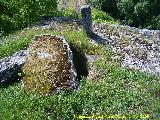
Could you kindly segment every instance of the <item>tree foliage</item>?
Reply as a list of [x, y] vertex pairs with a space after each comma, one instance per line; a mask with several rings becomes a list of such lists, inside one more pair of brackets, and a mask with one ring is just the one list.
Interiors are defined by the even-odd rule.
[[38, 16], [46, 15], [50, 15], [54, 13], [54, 12], [57, 7], [57, 0], [1, 0], [0, 3], [0, 9], [1, 7], [0, 16], [0, 28], [1, 32], [6, 33], [8, 33], [14, 30], [19, 29], [28, 25], [34, 21], [38, 19]]
[[[134, 26], [136, 27], [140, 27], [152, 29], [160, 29], [160, 9], [160, 1], [158, 0], [89, 0], [90, 3], [94, 6], [95, 6], [100, 9], [110, 14], [115, 18], [122, 20], [122, 22], [128, 25]], [[98, 4], [96, 3], [99, 2]]]

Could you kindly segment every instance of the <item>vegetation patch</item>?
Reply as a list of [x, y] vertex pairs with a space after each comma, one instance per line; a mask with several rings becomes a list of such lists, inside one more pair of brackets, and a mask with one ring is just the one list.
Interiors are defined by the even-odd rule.
[[[137, 71], [133, 70], [129, 70], [121, 67], [117, 63], [111, 62], [111, 57], [112, 53], [108, 47], [106, 46], [91, 43], [84, 31], [72, 30], [68, 30], [64, 28], [63, 32], [59, 31], [55, 31], [39, 28], [29, 28], [22, 31], [17, 31], [13, 34], [4, 37], [5, 41], [3, 45], [0, 45], [0, 58], [6, 57], [11, 55], [17, 51], [22, 49], [26, 49], [30, 43], [32, 43], [34, 36], [39, 35], [47, 34], [52, 35], [64, 36], [71, 47], [72, 50], [75, 49], [75, 55], [77, 51], [81, 51], [82, 54], [76, 56], [75, 61], [81, 60], [80, 58], [84, 57], [83, 53], [87, 53], [89, 55], [96, 55], [100, 56], [100, 59], [92, 63], [91, 70], [93, 67], [95, 71], [94, 77], [88, 77], [87, 73], [85, 68], [79, 70], [80, 66], [76, 66], [80, 73], [84, 72], [83, 77], [81, 77], [79, 90], [72, 92], [62, 92], [49, 96], [41, 96], [30, 94], [25, 93], [21, 82], [10, 84], [7, 86], [0, 86], [0, 107], [1, 105], [0, 114], [0, 118], [5, 120], [16, 119], [38, 119], [42, 120], [47, 119], [63, 119], [61, 120], [75, 119], [75, 116], [125, 116], [132, 119], [140, 119], [143, 115], [148, 117], [148, 119], [152, 120], [159, 119], [160, 105], [159, 94], [160, 88], [159, 84], [160, 77], [147, 74]], [[15, 25], [15, 28], [19, 28], [17, 21], [21, 21], [22, 19], [28, 23], [35, 19], [32, 18], [29, 20], [31, 13], [38, 15], [35, 10], [35, 6], [31, 7], [33, 11], [29, 11], [25, 13], [27, 6], [21, 7], [18, 8], [17, 3], [18, 3], [14, 2], [12, 8], [8, 13], [4, 13], [0, 17], [0, 21], [2, 18], [3, 26], [4, 24], [3, 31], [7, 30], [9, 23], [11, 23], [11, 25]], [[103, 12], [95, 10], [93, 10], [93, 19], [102, 22], [105, 20], [112, 22], [112, 21], [117, 22]], [[72, 16], [72, 9], [71, 11], [67, 11], [68, 13], [57, 12], [56, 15], [74, 17], [77, 13]], [[116, 28], [110, 27], [109, 26], [107, 34], [115, 34], [119, 31], [114, 32]], [[5, 8], [8, 9], [11, 4], [3, 0], [0, 5], [8, 6]], [[20, 14], [17, 14], [16, 18], [10, 13], [11, 11], [16, 12], [17, 9], [20, 10]], [[130, 44], [126, 39], [120, 44]], [[51, 7], [45, 6], [47, 11]], [[22, 13], [24, 13], [22, 17], [17, 17]], [[121, 3], [130, 3], [125, 0]], [[49, 13], [44, 15], [54, 15]], [[18, 73], [20, 77], [23, 73]], [[32, 1], [27, 2], [31, 5]], [[40, 12], [42, 10], [37, 8]], [[158, 21], [157, 17], [155, 21]], [[127, 16], [127, 20], [129, 19]], [[22, 25], [23, 23], [19, 24]]]
[[[74, 92], [63, 92], [50, 96], [35, 96], [32, 94], [25, 94], [20, 82], [7, 86], [0, 86], [0, 96], [1, 97], [0, 104], [1, 108], [0, 113], [0, 118], [3, 119], [62, 119], [66, 120], [70, 119], [74, 119], [74, 116], [78, 116], [82, 115], [86, 116], [99, 115], [118, 115], [133, 116], [149, 115], [149, 119], [156, 119], [159, 113], [159, 96], [158, 91], [160, 90], [159, 85], [159, 80], [160, 78], [152, 75], [142, 73], [137, 71], [129, 70], [122, 68], [116, 64], [110, 61], [110, 51], [105, 47], [101, 45], [96, 44], [92, 44], [86, 34], [82, 31], [74, 31], [54, 32], [49, 30], [39, 29], [30, 29], [19, 32], [21, 31], [15, 33], [16, 37], [15, 40], [11, 40], [11, 36], [6, 37], [5, 50], [3, 46], [1, 48], [1, 57], [7, 56], [13, 53], [19, 49], [25, 49], [24, 46], [27, 47], [31, 43], [34, 36], [43, 34], [60, 35], [65, 36], [69, 44], [91, 55], [100, 55], [101, 59], [93, 63], [93, 67], [98, 71], [100, 71], [101, 75], [92, 79], [83, 77], [80, 82], [80, 89]], [[11, 51], [8, 53], [7, 51], [5, 55], [2, 54], [6, 50]], [[11, 43], [15, 47], [7, 46]], [[22, 40], [24, 42], [19, 42]], [[18, 49], [16, 47], [18, 45]]]
[[160, 28], [160, 15], [159, 8], [160, 10], [160, 5], [158, 1], [148, 0], [140, 0], [142, 1], [136, 0], [99, 0], [88, 0], [89, 3], [94, 7], [107, 13], [113, 17], [113, 18], [118, 20], [121, 21], [122, 24], [129, 25], [131, 26], [144, 28], [151, 29], [155, 29], [159, 30]]

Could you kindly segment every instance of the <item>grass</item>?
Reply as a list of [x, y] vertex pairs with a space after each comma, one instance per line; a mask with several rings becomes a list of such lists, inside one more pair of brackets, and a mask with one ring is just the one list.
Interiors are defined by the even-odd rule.
[[0, 56], [1, 58], [12, 54], [19, 50], [27, 47], [31, 43], [34, 36], [42, 34], [63, 35], [66, 37], [68, 42], [89, 54], [96, 54], [101, 55], [102, 58], [93, 64], [97, 71], [107, 71], [98, 78], [91, 79], [83, 78], [81, 81], [80, 89], [76, 91], [69, 93], [62, 92], [51, 96], [36, 96], [32, 94], [28, 94], [24, 93], [20, 82], [12, 84], [7, 87], [0, 86], [0, 107], [1, 105], [0, 114], [0, 118], [3, 120], [7, 120], [14, 119], [19, 120], [23, 119], [27, 120], [31, 120], [38, 119], [36, 120], [50, 119], [69, 120], [76, 119], [74, 116], [82, 116], [80, 115], [89, 116], [95, 115], [99, 116], [106, 115], [110, 116], [113, 115], [118, 115], [135, 118], [139, 116], [148, 114], [150, 120], [158, 120], [158, 116], [160, 112], [160, 94], [159, 96], [160, 87], [159, 82], [160, 78], [155, 76], [145, 74], [137, 71], [133, 71], [122, 68], [118, 65], [109, 61], [110, 55], [110, 51], [105, 47], [101, 45], [95, 45], [90, 43], [88, 38], [86, 34], [82, 31], [73, 31], [55, 32], [47, 30], [41, 29], [28, 29], [23, 31], [19, 31], [15, 33], [16, 37], [15, 40], [11, 40], [11, 36], [6, 37], [6, 43], [0, 47]]
[[101, 52], [101, 53], [105, 54], [105, 53], [107, 54], [104, 49], [101, 45], [97, 46], [97, 45], [90, 44], [89, 39], [86, 34], [82, 31], [69, 31], [59, 32], [55, 32], [48, 30], [42, 29], [38, 28], [40, 29], [28, 29], [21, 32], [20, 30], [13, 35], [17, 37], [13, 39], [11, 39], [11, 36], [6, 37], [5, 40], [6, 41], [5, 44], [1, 45], [0, 48], [0, 58], [2, 58], [10, 55], [14, 53], [19, 50], [24, 49], [31, 43], [32, 43], [33, 39], [35, 35], [49, 34], [54, 35], [61, 35], [65, 36], [69, 43], [70, 44], [74, 44], [74, 46], [79, 47], [79, 48], [84, 50], [86, 53], [91, 54], [97, 54]]
[[114, 24], [119, 24], [121, 23], [117, 20], [116, 20], [110, 16], [110, 15], [105, 12], [99, 10], [95, 8], [92, 8], [92, 17], [93, 21], [100, 23]]
[[[130, 72], [120, 68], [113, 68], [116, 67], [111, 65], [107, 68], [110, 71], [108, 76], [102, 77], [97, 81], [88, 80], [84, 79], [81, 81], [81, 85], [80, 90], [75, 92], [69, 93], [63, 93], [52, 96], [41, 97], [37, 96], [29, 95], [25, 95], [21, 87], [21, 83], [16, 84], [8, 87], [8, 88], [0, 88], [1, 96], [1, 106], [0, 115], [1, 119], [46, 119], [50, 117], [52, 119], [64, 119], [62, 120], [74, 119], [74, 115], [78, 116], [81, 115], [89, 116], [96, 115], [123, 115], [134, 116], [132, 115], [139, 116], [145, 114], [149, 114], [151, 119], [156, 120], [155, 116], [159, 113], [159, 102], [158, 98], [156, 98], [155, 94], [155, 90], [159, 89], [156, 83], [158, 83], [158, 79], [139, 73], [134, 72]], [[154, 78], [155, 84], [152, 84]], [[105, 67], [109, 65], [105, 63]], [[129, 84], [133, 86], [128, 87]], [[98, 64], [102, 66], [102, 63]]]
[[[92, 20], [95, 22], [100, 23], [115, 24], [120, 24], [120, 22], [119, 21], [114, 19], [108, 14], [95, 8], [91, 8]], [[65, 17], [69, 17], [74, 18], [81, 19], [81, 17], [80, 12], [78, 12], [71, 8], [67, 9], [61, 12], [60, 12], [56, 14], [60, 14]]]
[[[29, 43], [31, 43], [33, 37], [37, 34], [42, 34], [46, 33], [53, 34], [58, 34], [60, 35], [62, 33], [56, 33], [49, 31], [41, 29], [36, 30], [35, 29], [31, 29], [22, 31], [21, 30], [13, 32], [16, 37], [18, 33], [18, 37], [13, 39], [12, 37], [13, 37], [12, 35], [8, 35], [5, 39], [5, 45], [0, 45], [0, 58], [11, 55], [12, 54], [19, 50], [26, 48]], [[92, 18], [94, 22], [98, 22], [110, 24], [118, 24], [119, 22], [115, 20], [110, 16], [104, 12], [98, 10], [94, 8], [92, 8]], [[97, 52], [97, 48], [94, 47], [96, 46], [91, 45], [91, 46], [87, 44], [84, 42], [80, 43], [80, 45], [79, 45], [78, 40], [77, 42], [78, 36], [75, 40], [76, 35], [74, 37], [71, 31], [70, 31], [68, 35], [68, 31], [66, 32], [64, 32], [63, 35], [69, 37], [70, 40], [76, 42], [76, 44], [82, 47], [85, 48], [83, 47], [87, 48], [85, 50], [91, 54]], [[75, 18], [81, 19], [81, 15], [72, 9], [67, 9], [64, 11], [57, 11], [55, 14], [55, 16], [62, 16], [66, 17]], [[85, 35], [84, 39], [87, 43], [89, 41], [85, 40], [87, 39]], [[91, 49], [87, 47], [90, 46], [91, 48]], [[16, 39], [16, 42], [13, 40]], [[81, 33], [76, 34], [78, 35]], [[103, 50], [102, 53], [104, 52]], [[82, 35], [82, 33], [80, 34]], [[84, 37], [80, 37], [82, 38]]]
[[[17, 31], [13, 34], [5, 37], [5, 44], [0, 46], [0, 58], [3, 58], [13, 54], [17, 51], [24, 49], [31, 43], [35, 35], [47, 34], [56, 35], [63, 35], [68, 40], [69, 44], [81, 49], [88, 54], [93, 55], [97, 54], [101, 56], [101, 59], [97, 61], [92, 65], [95, 67], [97, 72], [102, 71], [103, 74], [96, 78], [92, 79], [87, 78], [83, 78], [80, 83], [80, 89], [76, 91], [68, 93], [64, 92], [58, 93], [54, 95], [50, 96], [37, 96], [32, 94], [28, 94], [24, 93], [22, 86], [20, 81], [16, 83], [10, 84], [7, 86], [0, 86], [0, 120], [55, 120], [70, 120], [77, 119], [73, 116], [91, 116], [95, 115], [100, 116], [104, 115], [116, 117], [115, 115], [119, 116], [125, 116], [129, 119], [139, 119], [144, 115], [149, 115], [148, 118], [144, 118], [143, 120], [147, 119], [152, 120], [159, 120], [160, 114], [160, 88], [159, 77], [132, 70], [128, 70], [124, 68], [121, 68], [118, 64], [110, 62], [111, 52], [106, 46], [98, 45], [91, 44], [86, 34], [82, 31], [74, 31], [69, 30], [62, 32], [54, 32], [49, 30], [39, 29], [28, 29], [21, 31]], [[92, 9], [92, 17], [94, 21], [99, 22], [106, 22], [110, 24], [116, 24], [120, 22], [116, 21], [107, 14], [103, 12], [96, 9]], [[57, 16], [61, 16], [70, 17], [80, 18], [79, 14], [78, 14], [72, 10], [67, 10], [63, 12], [57, 12]]]
[[[74, 115], [78, 116], [81, 115], [87, 116], [98, 115], [100, 116], [105, 115], [120, 115], [131, 116], [134, 118], [137, 116], [148, 114], [149, 115], [149, 119], [158, 120], [158, 116], [160, 112], [160, 104], [159, 100], [160, 96], [159, 94], [160, 88], [159, 82], [160, 78], [155, 76], [149, 75], [136, 71], [127, 70], [114, 63], [110, 62], [111, 51], [105, 47], [101, 45], [95, 45], [90, 43], [88, 38], [86, 34], [82, 31], [72, 31], [70, 30], [62, 32], [54, 32], [49, 30], [39, 29], [27, 29], [23, 31], [18, 31], [11, 35], [5, 37], [5, 44], [0, 46], [0, 58], [2, 58], [11, 55], [17, 51], [24, 49], [31, 43], [35, 35], [47, 34], [56, 35], [63, 35], [68, 40], [69, 44], [81, 49], [88, 54], [94, 55], [96, 54], [101, 55], [101, 59], [93, 64], [97, 71], [108, 71], [97, 78], [92, 79], [83, 78], [81, 81], [81, 85], [79, 90], [71, 93], [59, 93], [55, 95], [51, 96], [35, 96], [32, 94], [25, 94], [21, 86], [21, 82], [9, 85], [8, 87], [0, 86], [0, 98], [1, 96], [0, 105], [1, 106], [0, 113], [0, 118], [3, 120], [15, 119], [18, 120], [24, 119], [28, 120], [35, 119], [63, 119], [61, 120], [75, 119]], [[110, 24], [119, 23], [116, 21], [107, 14], [103, 12], [93, 8], [92, 11], [92, 17], [94, 21], [99, 22], [106, 22]], [[60, 12], [56, 15], [61, 15], [67, 17], [81, 18], [75, 11], [73, 15], [73, 10], [67, 10], [64, 12]]]

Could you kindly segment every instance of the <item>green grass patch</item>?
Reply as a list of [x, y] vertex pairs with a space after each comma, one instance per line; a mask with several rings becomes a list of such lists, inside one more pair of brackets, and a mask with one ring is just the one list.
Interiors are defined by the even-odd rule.
[[86, 34], [82, 31], [74, 31], [54, 32], [49, 30], [39, 29], [27, 29], [29, 30], [20, 31], [15, 33], [16, 37], [14, 40], [11, 40], [12, 36], [6, 37], [6, 43], [2, 46], [0, 46], [0, 56], [3, 57], [10, 55], [21, 49], [25, 49], [32, 41], [35, 35], [47, 34], [56, 35], [62, 35], [66, 38], [69, 43], [82, 50], [89, 54], [98, 54], [102, 56], [102, 58], [93, 64], [97, 70], [106, 71], [105, 74], [100, 76], [99, 78], [91, 79], [84, 78], [81, 80], [80, 89], [76, 91], [68, 93], [63, 92], [50, 96], [36, 96], [32, 94], [26, 94], [21, 86], [21, 82], [10, 85], [7, 87], [0, 86], [0, 107], [1, 105], [0, 113], [0, 117], [2, 120], [6, 120], [14, 119], [19, 120], [24, 119], [28, 120], [35, 119], [39, 120], [50, 119], [56, 120], [57, 119], [67, 120], [71, 120], [75, 119], [74, 116], [91, 116], [95, 115], [100, 116], [106, 116], [117, 115], [129, 117], [136, 119], [142, 115], [148, 114], [150, 120], [158, 120], [158, 116], [160, 112], [160, 94], [159, 96], [160, 87], [159, 82], [160, 78], [152, 75], [148, 75], [141, 72], [128, 70], [124, 69], [113, 63], [108, 60], [110, 51], [105, 47], [101, 45], [94, 45], [90, 43], [88, 38]]
[[17, 32], [13, 35], [12, 36], [16, 36], [16, 38], [12, 39], [11, 40], [11, 36], [7, 36], [5, 39], [6, 40], [5, 44], [0, 46], [0, 58], [2, 58], [11, 55], [17, 51], [24, 49], [26, 49], [27, 46], [32, 43], [34, 36], [38, 35], [47, 34], [56, 35], [60, 36], [61, 35], [65, 37], [69, 43], [80, 49], [81, 49], [88, 54], [100, 54], [104, 55], [108, 54], [109, 56], [109, 51], [102, 46], [100, 44], [99, 46], [97, 45], [91, 44], [91, 42], [89, 42], [89, 39], [85, 33], [86, 32], [80, 31], [69, 31], [59, 32], [55, 32], [48, 30], [40, 29], [40, 28], [38, 29], [28, 29], [21, 32], [22, 31]]
[[160, 87], [158, 86], [159, 78], [152, 76], [146, 75], [142, 73], [131, 71], [126, 70], [107, 62], [101, 60], [96, 62], [97, 69], [107, 69], [109, 73], [105, 76], [103, 76], [97, 80], [88, 80], [84, 78], [81, 82], [80, 89], [74, 92], [70, 93], [59, 93], [55, 95], [49, 96], [34, 96], [31, 94], [26, 94], [24, 93], [20, 83], [15, 84], [6, 88], [0, 88], [0, 97], [1, 95], [0, 106], [1, 106], [0, 115], [1, 119], [40, 119], [38, 120], [45, 119], [64, 119], [62, 120], [74, 119], [74, 115], [77, 116], [84, 115], [82, 116], [87, 116], [100, 115], [98, 116], [106, 115], [110, 116], [111, 115], [129, 116], [134, 118], [142, 115], [149, 114], [149, 119], [156, 120], [156, 116], [159, 114], [159, 110], [160, 104], [159, 99], [156, 95], [156, 91], [160, 90]]
[[95, 8], [92, 8], [92, 17], [93, 21], [100, 23], [114, 24], [119, 24], [121, 23], [117, 20], [116, 20], [110, 16], [110, 15], [105, 12], [99, 10]]

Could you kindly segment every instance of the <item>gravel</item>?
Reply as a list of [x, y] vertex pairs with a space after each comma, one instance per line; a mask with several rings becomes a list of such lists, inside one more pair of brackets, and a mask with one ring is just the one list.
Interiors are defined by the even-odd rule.
[[143, 72], [148, 73], [159, 75], [160, 75], [160, 30], [154, 30], [140, 29], [132, 27], [120, 25], [115, 25], [97, 24], [93, 24], [93, 31], [94, 31], [100, 36], [107, 40], [109, 39], [109, 44], [115, 54], [115, 55], [112, 56], [114, 62], [115, 57], [116, 59], [117, 57], [120, 63], [121, 61], [121, 66], [127, 68], [131, 69], [135, 69]]

